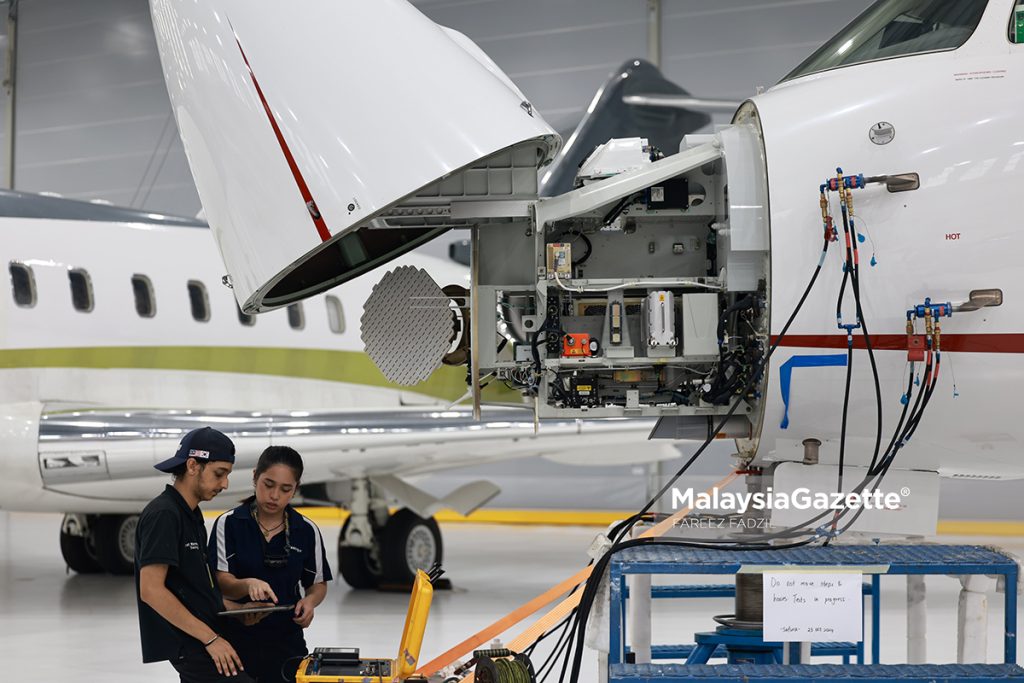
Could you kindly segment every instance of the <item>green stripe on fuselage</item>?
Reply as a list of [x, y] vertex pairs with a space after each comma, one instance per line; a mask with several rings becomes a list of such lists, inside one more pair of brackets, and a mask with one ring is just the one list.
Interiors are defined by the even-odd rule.
[[[154, 346], [127, 346], [123, 347], [82, 347], [0, 350], [0, 369], [34, 368], [136, 369], [200, 371], [263, 375], [332, 381], [407, 391], [447, 400], [456, 400], [467, 392], [466, 368], [442, 366], [425, 381], [412, 386], [399, 386], [388, 381], [365, 353], [349, 351], [252, 347]], [[522, 401], [520, 396], [502, 386], [495, 392], [488, 386], [487, 400]]]

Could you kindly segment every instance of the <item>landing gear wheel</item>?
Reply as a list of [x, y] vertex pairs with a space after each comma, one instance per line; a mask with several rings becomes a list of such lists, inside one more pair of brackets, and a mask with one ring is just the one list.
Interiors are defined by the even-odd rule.
[[97, 560], [101, 567], [111, 574], [122, 575], [134, 573], [135, 534], [138, 524], [138, 515], [99, 515], [93, 525], [93, 535], [95, 539], [96, 553]]
[[62, 530], [60, 534], [60, 547], [63, 558], [69, 569], [80, 574], [88, 574], [101, 573], [103, 569], [97, 560], [96, 552], [91, 539], [87, 536], [78, 536], [70, 534]]
[[382, 555], [385, 583], [390, 586], [411, 586], [415, 580], [417, 570], [429, 570], [433, 565], [441, 563], [443, 558], [443, 548], [441, 534], [436, 521], [432, 518], [424, 519], [408, 509], [404, 508], [389, 517], [383, 531], [382, 544]]
[[355, 547], [346, 547], [342, 545], [345, 538], [349, 522], [347, 518], [340, 532], [338, 544], [338, 562], [340, 574], [353, 589], [376, 589], [381, 579], [381, 568], [379, 548], [370, 549]]

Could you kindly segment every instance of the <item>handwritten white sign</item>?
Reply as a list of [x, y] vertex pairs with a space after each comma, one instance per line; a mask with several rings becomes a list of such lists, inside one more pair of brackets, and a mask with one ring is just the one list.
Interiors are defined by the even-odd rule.
[[764, 640], [768, 642], [789, 642], [860, 641], [862, 637], [862, 587], [863, 575], [858, 573], [840, 574], [779, 572], [763, 574]]

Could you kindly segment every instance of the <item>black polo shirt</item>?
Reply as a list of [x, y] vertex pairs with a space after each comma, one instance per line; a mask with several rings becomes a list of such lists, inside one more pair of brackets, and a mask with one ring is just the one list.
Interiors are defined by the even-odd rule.
[[140, 516], [136, 533], [135, 552], [135, 572], [143, 661], [152, 662], [177, 659], [183, 649], [203, 649], [202, 643], [172, 625], [141, 600], [139, 592], [139, 575], [141, 567], [157, 564], [167, 564], [168, 568], [165, 585], [192, 614], [216, 631], [218, 621], [217, 612], [224, 609], [221, 593], [213, 580], [206, 558], [207, 536], [204, 520], [200, 509], [192, 510], [174, 487], [168, 485], [163, 492], [148, 504]]

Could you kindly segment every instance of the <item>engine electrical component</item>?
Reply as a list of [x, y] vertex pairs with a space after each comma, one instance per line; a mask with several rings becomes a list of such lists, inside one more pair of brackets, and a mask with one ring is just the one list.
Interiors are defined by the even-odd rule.
[[[756, 125], [739, 125], [721, 132], [717, 140], [665, 158], [641, 139], [614, 140], [595, 152], [580, 172], [579, 192], [536, 202], [519, 219], [479, 230], [476, 247], [480, 266], [474, 285], [474, 323], [479, 330], [497, 329], [501, 336], [493, 347], [483, 334], [473, 353], [478, 379], [491, 372], [508, 386], [533, 399], [539, 417], [659, 417], [674, 422], [673, 430], [707, 434], [716, 417], [727, 414], [733, 402], [740, 402], [727, 435], [746, 438], [755, 433], [761, 395], [759, 367], [768, 345], [769, 251], [767, 212], [748, 209], [766, 205], [766, 175]], [[727, 171], [732, 165], [745, 171], [732, 178]], [[503, 336], [516, 343], [499, 347]]]
[[562, 341], [562, 356], [567, 358], [572, 357], [589, 357], [594, 355], [599, 348], [598, 341], [591, 339], [590, 334], [574, 334], [570, 333], [563, 336]]

